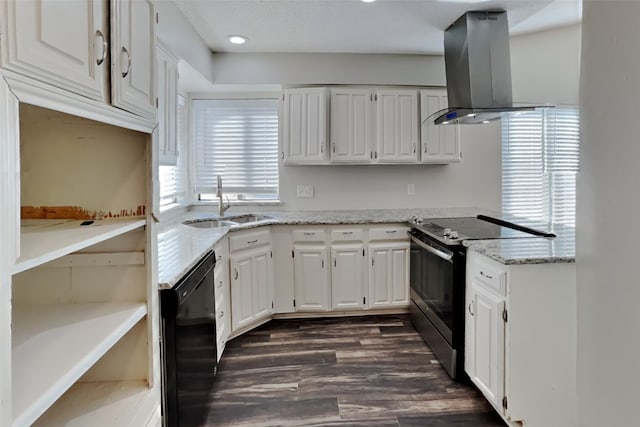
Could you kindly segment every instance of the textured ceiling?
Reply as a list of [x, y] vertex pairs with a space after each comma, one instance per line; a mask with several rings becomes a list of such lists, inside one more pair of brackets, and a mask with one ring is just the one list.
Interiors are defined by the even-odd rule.
[[[472, 10], [502, 9], [508, 12], [511, 34], [534, 31], [579, 22], [581, 14], [581, 0], [504, 0], [500, 1], [460, 0], [378, 0], [372, 3], [364, 3], [358, 0], [173, 0], [212, 50], [216, 52], [315, 52], [439, 54], [443, 53], [443, 31], [464, 12]], [[245, 45], [235, 46], [227, 43], [226, 36], [240, 33], [250, 39]]]

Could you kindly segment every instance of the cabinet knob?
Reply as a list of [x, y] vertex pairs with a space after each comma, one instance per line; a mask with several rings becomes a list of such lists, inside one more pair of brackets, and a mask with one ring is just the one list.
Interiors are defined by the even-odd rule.
[[101, 30], [97, 29], [99, 30], [96, 30], [96, 37], [100, 37], [102, 41], [102, 54], [96, 61], [97, 65], [99, 66], [103, 63], [106, 58], [106, 57], [108, 50], [108, 44], [107, 40]]

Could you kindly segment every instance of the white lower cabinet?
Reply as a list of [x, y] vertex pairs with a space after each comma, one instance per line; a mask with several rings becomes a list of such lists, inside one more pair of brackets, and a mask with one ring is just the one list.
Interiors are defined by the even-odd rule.
[[216, 256], [216, 263], [214, 271], [214, 280], [216, 327], [217, 349], [217, 357], [219, 361], [225, 349], [226, 343], [231, 331], [231, 310], [230, 303], [231, 297], [229, 283], [229, 257], [228, 240], [224, 239], [213, 248]]
[[[388, 225], [374, 225], [356, 228], [345, 225], [338, 225], [326, 228], [311, 226], [294, 227], [289, 233], [292, 246], [289, 257], [293, 274], [292, 299], [293, 312], [321, 312], [407, 308], [409, 303], [409, 243], [406, 226], [401, 224]], [[282, 274], [279, 281], [286, 281]]]
[[271, 315], [273, 308], [273, 276], [271, 244], [268, 230], [240, 232], [235, 233], [229, 238], [230, 254], [231, 318], [232, 333], [235, 332]]
[[362, 309], [366, 307], [366, 292], [364, 288], [365, 280], [365, 251], [363, 243], [341, 243], [332, 245], [331, 250], [332, 265], [331, 274], [331, 284], [332, 306], [332, 310], [345, 310]]
[[409, 302], [408, 282], [409, 280], [409, 254], [410, 246], [409, 242], [378, 242], [380, 243], [369, 243], [369, 251], [371, 260], [369, 267], [369, 308], [384, 308], [396, 306], [407, 306]]
[[505, 297], [497, 294], [472, 277], [470, 281], [471, 289], [466, 293], [470, 296], [467, 306], [468, 313], [467, 318], [467, 335], [465, 369], [472, 380], [494, 407], [501, 407], [504, 394], [504, 323], [503, 314], [505, 310]]
[[470, 378], [509, 426], [548, 427], [573, 427], [577, 425], [576, 381], [576, 284], [574, 263], [531, 264], [503, 265], [470, 249], [467, 258], [466, 278], [465, 369]]
[[293, 249], [294, 267], [295, 298], [294, 303], [296, 309], [303, 311], [328, 311], [330, 308], [330, 293], [329, 284], [330, 280], [329, 253], [327, 245], [325, 244], [316, 245], [312, 244], [296, 244]]

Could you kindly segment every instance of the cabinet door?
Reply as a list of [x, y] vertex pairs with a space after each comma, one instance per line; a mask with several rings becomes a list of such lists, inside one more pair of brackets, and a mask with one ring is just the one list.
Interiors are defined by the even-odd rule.
[[344, 245], [334, 245], [331, 250], [332, 256], [332, 266], [331, 283], [332, 305], [332, 310], [347, 309], [363, 309], [366, 304], [366, 293], [364, 289], [365, 269], [364, 244], [346, 244]]
[[164, 165], [175, 165], [177, 162], [177, 106], [178, 60], [162, 46], [158, 46], [156, 58], [157, 86], [157, 111], [159, 149], [158, 152], [159, 164]]
[[216, 315], [216, 321], [217, 353], [219, 361], [223, 353], [229, 335], [231, 331], [231, 309], [230, 304], [231, 298], [229, 284], [229, 264], [228, 243], [227, 239], [223, 239], [214, 249], [216, 257], [216, 263], [214, 271]]
[[326, 152], [327, 114], [327, 88], [305, 88], [303, 89], [292, 89], [284, 91], [283, 126], [283, 140], [285, 155], [285, 163], [322, 163], [327, 159]]
[[113, 0], [111, 4], [111, 69], [112, 105], [147, 118], [155, 118], [155, 29], [156, 19], [152, 0]]
[[296, 311], [329, 311], [329, 270], [328, 249], [326, 245], [294, 245], [294, 274]]
[[421, 110], [421, 161], [424, 163], [452, 163], [461, 161], [461, 154], [459, 132], [459, 125], [434, 125], [433, 121], [436, 117], [429, 117], [434, 113], [448, 107], [446, 89], [427, 89], [420, 92]]
[[93, 99], [106, 101], [107, 87], [108, 47], [107, 2], [103, 0], [31, 1], [8, 0], [2, 7], [6, 13], [4, 22], [6, 34], [2, 38], [2, 66], [50, 84]]
[[232, 316], [232, 331], [235, 331], [253, 322], [254, 318], [254, 281], [252, 269], [252, 257], [250, 253], [249, 255], [232, 256], [230, 262], [230, 269]]
[[252, 256], [253, 296], [253, 318], [258, 319], [271, 314], [273, 310], [272, 289], [273, 285], [272, 274], [271, 252], [269, 248]]
[[409, 254], [410, 246], [408, 242], [391, 242], [387, 243], [371, 244], [369, 248], [371, 259], [369, 267], [369, 308], [381, 308], [397, 306], [406, 306], [409, 302], [408, 296], [409, 292]]
[[376, 109], [376, 127], [377, 147], [373, 158], [382, 163], [415, 163], [418, 158], [418, 103], [417, 90], [377, 90], [375, 95]]
[[497, 410], [502, 411], [502, 400], [504, 393], [504, 356], [505, 352], [504, 343], [504, 325], [503, 314], [505, 307], [504, 297], [498, 295], [472, 280], [471, 289], [468, 294], [466, 317], [467, 321], [465, 357], [465, 368], [470, 378]]
[[372, 91], [367, 89], [356, 89], [332, 89], [331, 94], [331, 162], [346, 162], [350, 163], [369, 162], [373, 160], [373, 151], [371, 147], [371, 142], [373, 130], [373, 121], [372, 106], [373, 98]]

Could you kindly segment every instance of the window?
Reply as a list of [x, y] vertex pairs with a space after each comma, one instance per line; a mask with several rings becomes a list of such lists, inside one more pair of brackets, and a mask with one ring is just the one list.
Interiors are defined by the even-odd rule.
[[186, 144], [188, 136], [187, 118], [188, 114], [186, 98], [178, 94], [177, 105], [177, 139], [178, 157], [176, 165], [159, 165], [159, 172], [160, 194], [160, 210], [163, 211], [175, 205], [183, 202], [186, 191], [186, 183], [187, 165], [186, 156], [181, 153], [186, 153]]
[[195, 151], [195, 190], [200, 200], [211, 200], [215, 198], [217, 184], [216, 175], [222, 175], [223, 195], [233, 201], [246, 200], [250, 201], [269, 200], [276, 200], [278, 196], [278, 99], [226, 99], [224, 100], [194, 100], [192, 105]]
[[579, 165], [579, 117], [577, 109], [552, 109], [516, 114], [511, 114], [502, 119], [502, 209], [504, 213], [526, 217], [537, 220], [575, 226], [576, 176]]

